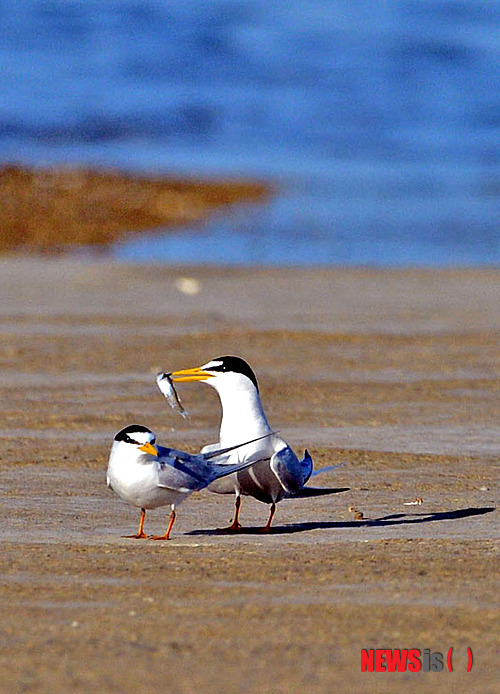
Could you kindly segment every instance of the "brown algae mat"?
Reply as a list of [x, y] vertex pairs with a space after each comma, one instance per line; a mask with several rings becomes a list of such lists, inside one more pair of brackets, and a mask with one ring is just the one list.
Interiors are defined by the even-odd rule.
[[182, 180], [168, 177], [132, 175], [117, 171], [56, 168], [29, 169], [11, 166], [0, 169], [0, 253], [25, 248], [39, 252], [55, 252], [67, 246], [107, 246], [128, 233], [160, 227], [167, 228], [202, 222], [217, 209], [229, 205], [262, 201], [271, 193], [268, 187], [258, 182], [238, 181]]

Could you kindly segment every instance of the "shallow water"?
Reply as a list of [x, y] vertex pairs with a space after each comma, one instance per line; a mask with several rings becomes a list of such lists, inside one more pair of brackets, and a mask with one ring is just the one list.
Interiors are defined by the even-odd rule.
[[499, 203], [500, 183], [500, 147], [498, 71], [500, 0], [388, 0], [380, 3], [319, 0], [300, 2], [276, 0], [271, 9], [265, 0], [187, 0], [181, 3], [105, 0], [69, 4], [66, 0], [20, 0], [0, 7], [2, 79], [0, 131], [0, 161], [42, 164], [68, 163], [190, 175], [259, 177], [277, 185], [277, 197], [258, 210], [243, 209], [214, 219], [204, 231], [146, 237], [118, 245], [116, 258], [141, 261], [247, 264], [338, 264], [407, 265], [494, 264], [500, 261]]

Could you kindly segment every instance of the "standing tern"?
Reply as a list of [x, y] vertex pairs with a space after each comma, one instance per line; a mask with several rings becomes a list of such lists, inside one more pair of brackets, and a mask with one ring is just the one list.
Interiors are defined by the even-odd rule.
[[190, 494], [204, 488], [219, 478], [230, 475], [260, 459], [258, 453], [232, 465], [228, 463], [229, 454], [240, 446], [251, 445], [256, 442], [245, 440], [244, 444], [239, 443], [222, 449], [220, 448], [198, 454], [192, 454], [182, 451], [157, 445], [155, 434], [145, 426], [133, 424], [124, 428], [115, 435], [111, 449], [107, 471], [107, 485], [122, 498], [141, 509], [140, 523], [138, 533], [124, 537], [143, 539], [148, 537], [144, 532], [144, 523], [147, 509], [153, 509], [170, 504], [171, 512], [168, 526], [164, 535], [149, 537], [154, 540], [168, 540], [176, 517], [175, 508]]
[[310, 455], [306, 449], [303, 460], [299, 459], [284, 439], [273, 432], [269, 425], [260, 399], [258, 383], [255, 374], [246, 361], [237, 356], [225, 356], [215, 358], [200, 367], [176, 371], [170, 374], [174, 382], [204, 381], [218, 392], [222, 407], [222, 418], [220, 427], [219, 442], [204, 447], [201, 453], [208, 453], [222, 446], [231, 446], [241, 441], [266, 437], [238, 448], [231, 456], [230, 460], [244, 461], [256, 456], [261, 459], [250, 467], [215, 481], [208, 486], [209, 490], [218, 493], [235, 493], [235, 512], [233, 522], [226, 530], [236, 532], [240, 530], [239, 514], [242, 494], [251, 496], [264, 503], [270, 504], [270, 514], [266, 525], [261, 530], [269, 533], [278, 502], [285, 497], [297, 493], [312, 475], [313, 463]]

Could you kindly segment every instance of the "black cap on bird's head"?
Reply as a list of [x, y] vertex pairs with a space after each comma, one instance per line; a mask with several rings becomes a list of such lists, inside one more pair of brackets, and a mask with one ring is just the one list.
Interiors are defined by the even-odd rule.
[[148, 453], [151, 455], [159, 455], [154, 447], [156, 439], [155, 434], [148, 428], [142, 425], [133, 424], [127, 426], [121, 430], [115, 435], [114, 440], [116, 442], [122, 442], [136, 446], [143, 452]]
[[198, 381], [203, 381], [215, 377], [220, 373], [233, 373], [240, 374], [247, 377], [253, 384], [258, 392], [259, 389], [257, 379], [252, 369], [246, 361], [240, 357], [228, 355], [215, 358], [200, 367], [176, 371], [171, 374], [173, 380], [177, 382]]

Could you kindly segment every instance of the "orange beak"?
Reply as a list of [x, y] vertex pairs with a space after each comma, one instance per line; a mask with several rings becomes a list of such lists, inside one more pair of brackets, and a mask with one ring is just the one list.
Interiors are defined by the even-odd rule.
[[150, 443], [149, 442], [145, 444], [140, 446], [139, 445], [139, 450], [154, 456], [158, 456], [158, 452], [156, 448]]
[[174, 382], [181, 382], [204, 381], [214, 376], [209, 372], [205, 371], [199, 367], [194, 368], [176, 371], [171, 374], [171, 377]]

